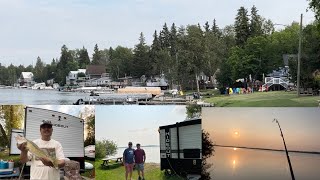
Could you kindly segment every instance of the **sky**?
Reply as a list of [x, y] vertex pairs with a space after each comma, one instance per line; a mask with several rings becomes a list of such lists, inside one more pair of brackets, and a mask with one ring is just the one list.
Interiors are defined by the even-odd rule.
[[141, 146], [148, 145], [159, 145], [159, 135], [158, 130], [159, 126], [174, 124], [177, 122], [185, 121], [186, 117], [186, 106], [139, 106], [134, 105], [126, 106], [111, 105], [109, 106], [95, 106], [96, 117], [95, 124], [95, 134], [96, 140], [100, 140], [105, 139], [114, 141], [118, 147], [126, 147], [129, 141], [133, 142], [133, 144], [140, 143]]
[[177, 26], [200, 23], [202, 26], [207, 20], [212, 26], [212, 22], [215, 17], [220, 28], [233, 24], [236, 13], [241, 5], [249, 9], [254, 5], [258, 8], [259, 14], [277, 24], [290, 24], [294, 21], [299, 21], [301, 12], [304, 14], [304, 24], [312, 22], [314, 18], [314, 13], [310, 11], [306, 12], [308, 5], [307, 0], [270, 0], [266, 1], [258, 0], [198, 0], [196, 1], [188, 0], [113, 0], [106, 1], [100, 0], [71, 0], [67, 1], [59, 0], [0, 0], [0, 64], [7, 66], [11, 63], [15, 65], [35, 65], [38, 55], [46, 63], [50, 63], [53, 58], [59, 58], [62, 45], [65, 44], [70, 49], [82, 48], [83, 46], [87, 48], [90, 56], [92, 56], [94, 45], [97, 43], [100, 49], [115, 47], [119, 45], [132, 48], [137, 44], [140, 32], [143, 32], [146, 38], [146, 42], [150, 45], [152, 41], [152, 36], [155, 30], [159, 32], [165, 22], [170, 26], [174, 22]]
[[319, 139], [320, 133], [320, 108], [203, 108], [202, 115], [202, 126], [205, 131], [209, 132], [211, 138], [215, 143], [220, 145], [239, 146], [280, 149], [284, 149], [283, 143], [277, 123], [271, 121], [275, 118], [278, 120], [282, 129], [286, 143], [288, 149], [304, 151], [315, 151], [320, 152], [320, 143]]

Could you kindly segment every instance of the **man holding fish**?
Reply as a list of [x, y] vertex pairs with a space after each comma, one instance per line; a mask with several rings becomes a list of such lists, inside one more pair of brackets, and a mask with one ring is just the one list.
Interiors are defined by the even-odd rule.
[[60, 180], [59, 168], [61, 168], [65, 165], [63, 149], [60, 143], [51, 138], [53, 130], [51, 122], [45, 120], [40, 126], [41, 139], [37, 139], [33, 141], [28, 140], [23, 137], [15, 137], [18, 143], [17, 147], [21, 150], [20, 159], [22, 163], [27, 163], [30, 159], [31, 163], [30, 174], [30, 179], [53, 180]]

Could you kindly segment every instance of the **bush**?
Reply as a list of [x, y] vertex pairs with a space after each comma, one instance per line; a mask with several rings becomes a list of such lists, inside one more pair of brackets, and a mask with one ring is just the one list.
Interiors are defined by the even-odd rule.
[[95, 148], [95, 157], [99, 159], [103, 158], [107, 156], [111, 156], [116, 154], [117, 152], [117, 147], [116, 143], [110, 140], [105, 140], [105, 139], [101, 141], [96, 141]]

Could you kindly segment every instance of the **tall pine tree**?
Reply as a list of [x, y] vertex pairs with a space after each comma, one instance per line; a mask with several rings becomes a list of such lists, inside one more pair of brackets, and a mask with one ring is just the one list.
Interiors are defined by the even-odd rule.
[[250, 28], [249, 26], [250, 32], [250, 37], [253, 37], [263, 35], [263, 31], [262, 27], [263, 21], [262, 17], [258, 14], [258, 11], [256, 7], [254, 5], [251, 9], [251, 15]]
[[239, 46], [243, 46], [246, 42], [249, 37], [250, 33], [249, 23], [248, 12], [244, 7], [240, 7], [240, 8], [238, 11], [235, 21], [235, 26], [236, 40], [236, 44]]
[[170, 32], [166, 23], [165, 23], [161, 32], [160, 33], [159, 37], [162, 49], [168, 49], [170, 45]]
[[222, 34], [216, 22], [216, 19], [214, 19], [213, 22], [212, 30], [211, 30], [213, 34], [217, 37], [221, 37]]
[[87, 49], [84, 47], [79, 51], [79, 57], [78, 55], [79, 60], [78, 58], [79, 64], [79, 68], [85, 69], [87, 67], [85, 66], [90, 64], [90, 60]]
[[133, 72], [135, 76], [140, 77], [143, 75], [149, 76], [150, 74], [151, 69], [149, 61], [149, 48], [146, 44], [145, 42], [145, 38], [142, 32], [140, 33], [139, 42], [135, 47], [133, 51], [134, 52], [133, 63], [133, 68], [134, 66]]
[[97, 43], [94, 48], [94, 51], [91, 64], [94, 65], [104, 65], [107, 63], [105, 62], [104, 61], [102, 55], [102, 53], [99, 49]]

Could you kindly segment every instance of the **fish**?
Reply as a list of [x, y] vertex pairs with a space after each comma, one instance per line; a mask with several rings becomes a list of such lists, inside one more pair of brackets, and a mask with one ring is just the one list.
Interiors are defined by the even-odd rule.
[[47, 152], [41, 149], [33, 142], [20, 135], [19, 135], [15, 137], [15, 138], [18, 144], [27, 143], [26, 146], [27, 149], [34, 155], [39, 158], [45, 158], [49, 159], [52, 163], [54, 167], [54, 168], [59, 169], [58, 166], [58, 160], [54, 157], [50, 156]]

